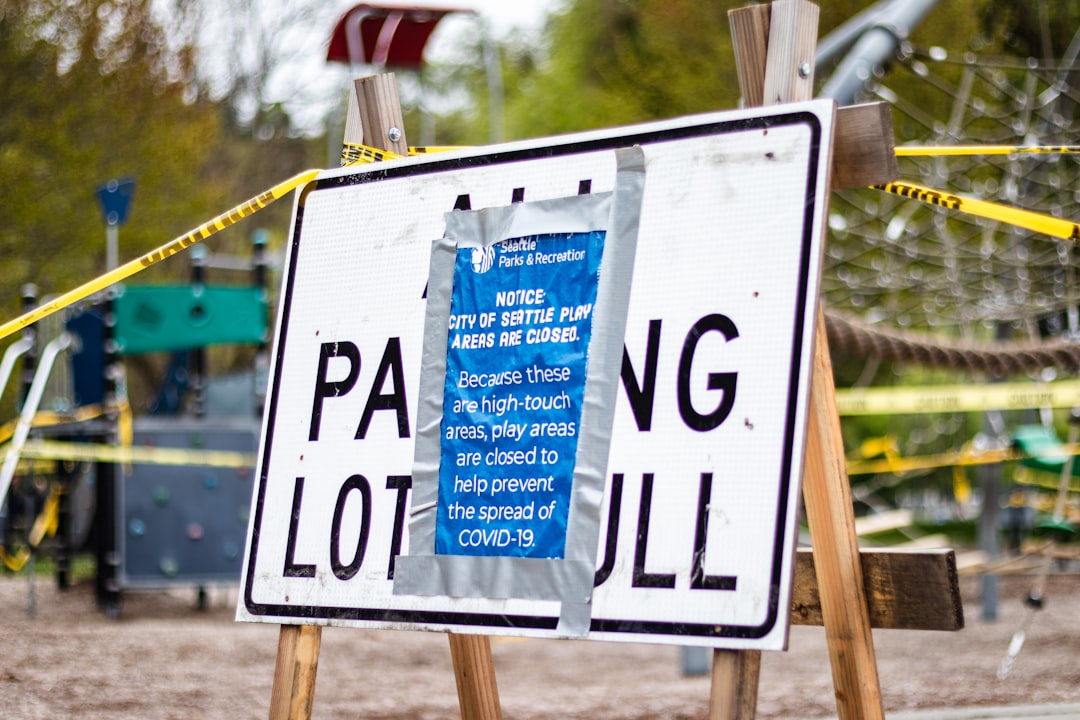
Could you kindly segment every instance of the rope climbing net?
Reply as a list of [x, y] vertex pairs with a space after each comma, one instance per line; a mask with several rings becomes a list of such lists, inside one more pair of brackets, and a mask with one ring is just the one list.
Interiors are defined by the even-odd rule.
[[[871, 190], [834, 192], [829, 221], [830, 235], [825, 262], [822, 296], [829, 314], [833, 352], [985, 372], [991, 375], [1034, 373], [1047, 366], [1076, 369], [1080, 334], [1079, 244], [1075, 240], [1058, 239], [985, 218]], [[883, 100], [891, 104], [897, 145], [1063, 146], [1076, 140], [1080, 126], [1080, 69], [1074, 63], [1080, 44], [1075, 41], [1063, 60], [1023, 60], [951, 54], [942, 48], [919, 49], [904, 43], [889, 71], [869, 80], [864, 100]], [[1028, 152], [999, 155], [907, 156], [898, 151], [899, 177], [904, 180], [964, 196], [1032, 210], [1073, 221], [1080, 220], [1080, 155], [1071, 147], [1058, 152]]]

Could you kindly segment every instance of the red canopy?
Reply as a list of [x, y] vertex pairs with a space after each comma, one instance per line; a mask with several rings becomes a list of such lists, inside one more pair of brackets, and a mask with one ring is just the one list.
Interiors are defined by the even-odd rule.
[[358, 4], [345, 13], [335, 26], [328, 48], [327, 61], [416, 69], [421, 66], [424, 46], [439, 21], [450, 13], [473, 13], [471, 9]]

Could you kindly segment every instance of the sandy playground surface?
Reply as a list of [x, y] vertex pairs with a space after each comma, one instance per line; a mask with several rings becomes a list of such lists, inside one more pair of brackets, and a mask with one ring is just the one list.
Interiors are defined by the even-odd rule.
[[[209, 610], [197, 610], [194, 588], [125, 593], [121, 620], [111, 622], [96, 608], [90, 581], [60, 594], [50, 578], [36, 581], [36, 617], [28, 617], [28, 583], [25, 577], [0, 577], [0, 602], [5, 611], [0, 644], [0, 717], [16, 719], [47, 718], [117, 719], [266, 718], [278, 637], [277, 626], [234, 623], [235, 588], [210, 588]], [[962, 578], [967, 628], [959, 632], [875, 631], [875, 645], [886, 712], [943, 707], [1080, 702], [1080, 576], [1052, 576], [1045, 609], [1038, 614], [1016, 665], [1007, 680], [997, 681], [995, 671], [1025, 610], [1022, 601], [1031, 584], [1031, 577], [1003, 577], [998, 622], [982, 621], [975, 578]], [[709, 692], [708, 677], [682, 677], [679, 648], [665, 646], [609, 644], [590, 642], [493, 639], [493, 651], [504, 718], [705, 718]], [[314, 707], [314, 718], [456, 718], [457, 700], [447, 640], [442, 634], [326, 628], [323, 633]], [[759, 718], [802, 718], [835, 715], [829, 662], [822, 628], [794, 627], [787, 653], [764, 653], [758, 707]]]

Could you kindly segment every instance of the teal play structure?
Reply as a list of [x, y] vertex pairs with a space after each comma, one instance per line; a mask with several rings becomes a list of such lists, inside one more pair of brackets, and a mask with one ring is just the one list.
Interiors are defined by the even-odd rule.
[[221, 343], [261, 343], [267, 334], [265, 292], [259, 287], [223, 287], [186, 285], [182, 286], [153, 286], [124, 288], [114, 301], [114, 311], [116, 315], [116, 340], [120, 354], [129, 355], [151, 352], [189, 350]]
[[[1013, 444], [1026, 455], [1020, 464], [1034, 470], [1050, 473], [1055, 477], [1060, 477], [1065, 470], [1071, 459], [1070, 478], [1080, 478], [1080, 463], [1070, 457], [1070, 448], [1062, 442], [1053, 429], [1042, 425], [1023, 425], [1016, 428], [1013, 433]], [[1034, 534], [1048, 537], [1057, 542], [1069, 542], [1077, 537], [1077, 529], [1075, 523], [1064, 517], [1057, 517], [1058, 513], [1043, 519], [1033, 527]], [[1071, 483], [1065, 486], [1066, 490]]]
[[[110, 616], [118, 616], [124, 590], [188, 584], [199, 589], [199, 603], [204, 603], [206, 586], [239, 581], [253, 482], [253, 460], [229, 465], [203, 460], [208, 451], [224, 451], [252, 460], [257, 447], [268, 350], [266, 232], [256, 231], [251, 260], [244, 263], [251, 276], [248, 284], [212, 285], [204, 280], [213, 261], [201, 246], [193, 249], [190, 284], [116, 287], [68, 313], [61, 324], [38, 323], [8, 348], [3, 365], [12, 367], [21, 355], [23, 384], [19, 402], [29, 438], [102, 447], [164, 448], [184, 450], [189, 461], [182, 465], [140, 461], [126, 464], [107, 457], [53, 463], [52, 469], [25, 469], [8, 479], [12, 488], [2, 514], [5, 547], [16, 546], [22, 520], [42, 508], [46, 487], [59, 488], [56, 552], [58, 584], [67, 587], [69, 557], [84, 546], [96, 555], [96, 599]], [[148, 353], [165, 353], [169, 360], [155, 397], [127, 400], [125, 358]], [[222, 344], [242, 344], [254, 347], [253, 369], [238, 375], [208, 378], [207, 348]], [[48, 348], [65, 360], [42, 362]], [[48, 425], [29, 421], [46, 414], [53, 418]], [[131, 406], [145, 408], [144, 414], [130, 417]], [[25, 301], [30, 307], [35, 300], [29, 292]]]

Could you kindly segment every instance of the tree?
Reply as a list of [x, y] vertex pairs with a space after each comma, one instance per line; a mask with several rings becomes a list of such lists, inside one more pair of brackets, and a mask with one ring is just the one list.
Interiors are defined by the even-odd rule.
[[579, 0], [549, 20], [546, 61], [535, 64], [536, 71], [525, 76], [507, 79], [507, 119], [510, 134], [516, 138], [630, 123], [734, 106], [738, 96], [725, 3], [702, 3], [691, 0]]
[[188, 36], [183, 33], [185, 4], [177, 5], [170, 28], [152, 12], [150, 0], [93, 0], [78, 3], [2, 0], [0, 7], [0, 103], [7, 109], [0, 116], [0, 178], [7, 194], [0, 208], [0, 263], [6, 280], [0, 287], [0, 306], [13, 313], [21, 284], [34, 281], [45, 294], [64, 291], [104, 270], [104, 225], [94, 195], [97, 185], [112, 177], [134, 175], [137, 186], [129, 223], [120, 231], [121, 259], [127, 259], [163, 243], [204, 218], [215, 205], [215, 188], [203, 181], [202, 170], [219, 130], [214, 109], [193, 84], [194, 53]]

